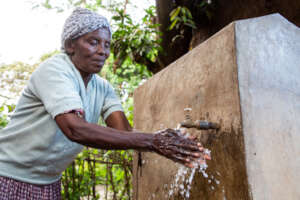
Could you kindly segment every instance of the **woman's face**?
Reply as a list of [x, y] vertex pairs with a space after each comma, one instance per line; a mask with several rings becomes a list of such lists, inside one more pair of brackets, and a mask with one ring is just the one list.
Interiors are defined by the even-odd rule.
[[83, 78], [87, 77], [91, 74], [100, 72], [106, 60], [109, 56], [110, 52], [110, 43], [111, 39], [109, 30], [106, 28], [101, 28], [97, 30], [86, 34], [70, 42], [72, 43], [66, 47], [67, 52], [71, 53], [71, 59], [74, 64], [81, 74]]

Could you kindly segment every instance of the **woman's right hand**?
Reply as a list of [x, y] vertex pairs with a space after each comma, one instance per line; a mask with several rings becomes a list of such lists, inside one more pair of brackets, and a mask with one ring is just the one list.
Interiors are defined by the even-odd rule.
[[154, 135], [153, 143], [152, 141], [152, 147], [153, 151], [174, 161], [183, 164], [188, 167], [194, 167], [201, 163], [210, 158], [209, 152], [205, 150], [203, 146], [192, 137], [187, 137], [179, 130], [170, 129], [166, 129], [158, 132]]

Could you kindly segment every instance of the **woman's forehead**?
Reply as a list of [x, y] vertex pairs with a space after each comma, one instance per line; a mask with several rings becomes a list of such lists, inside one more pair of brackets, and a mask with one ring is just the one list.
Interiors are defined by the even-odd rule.
[[85, 34], [81, 37], [88, 39], [88, 38], [99, 39], [104, 39], [110, 41], [111, 39], [111, 34], [109, 29], [105, 28], [100, 28], [96, 30]]

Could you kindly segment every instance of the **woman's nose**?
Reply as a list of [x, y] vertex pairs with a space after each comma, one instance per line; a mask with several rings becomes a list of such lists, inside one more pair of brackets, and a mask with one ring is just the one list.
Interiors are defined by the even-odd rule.
[[103, 55], [105, 54], [105, 49], [104, 45], [100, 44], [99, 46], [98, 44], [97, 52], [98, 54]]

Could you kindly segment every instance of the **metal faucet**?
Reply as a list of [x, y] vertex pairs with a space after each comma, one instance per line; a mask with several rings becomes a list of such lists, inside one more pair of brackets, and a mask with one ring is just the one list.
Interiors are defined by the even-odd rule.
[[190, 113], [192, 109], [190, 108], [185, 108], [184, 110], [185, 116], [185, 120], [182, 122], [180, 124], [181, 127], [190, 128], [195, 128], [199, 130], [219, 129], [220, 127], [220, 125], [216, 123], [206, 121], [196, 120], [194, 123], [191, 118]]

